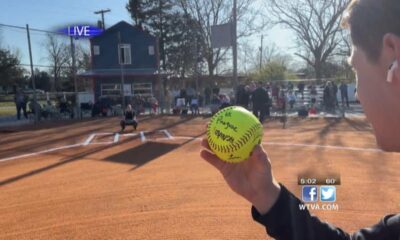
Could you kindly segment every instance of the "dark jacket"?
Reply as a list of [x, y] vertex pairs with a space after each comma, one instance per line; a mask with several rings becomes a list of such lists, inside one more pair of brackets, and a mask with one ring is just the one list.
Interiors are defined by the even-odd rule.
[[346, 84], [341, 84], [340, 87], [339, 86], [342, 95], [347, 95], [348, 88]]
[[269, 96], [267, 91], [263, 88], [261, 87], [259, 87], [253, 91], [252, 94], [252, 99], [253, 105], [258, 106], [260, 106], [268, 104], [269, 100]]
[[238, 88], [238, 90], [236, 96], [236, 102], [238, 105], [245, 106], [247, 107], [249, 103], [249, 99], [250, 95], [248, 91], [247, 92], [244, 85], [240, 85]]
[[134, 119], [136, 115], [135, 111], [131, 110], [133, 111], [126, 111], [125, 114], [125, 120], [134, 120]]
[[265, 226], [268, 234], [272, 237], [278, 240], [400, 240], [400, 215], [387, 215], [377, 224], [369, 228], [362, 229], [352, 234], [347, 233], [340, 229], [328, 223], [323, 222], [314, 216], [310, 215], [309, 211], [299, 209], [299, 205], [301, 201], [288, 191], [285, 187], [281, 185], [281, 192], [277, 201], [267, 214], [261, 216], [253, 206], [252, 209], [252, 215], [254, 220]]

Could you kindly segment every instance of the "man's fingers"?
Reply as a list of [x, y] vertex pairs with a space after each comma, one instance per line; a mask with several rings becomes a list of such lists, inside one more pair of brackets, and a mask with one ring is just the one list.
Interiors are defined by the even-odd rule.
[[266, 152], [262, 146], [263, 145], [257, 144], [259, 145], [256, 145], [253, 149], [252, 154], [251, 152], [250, 158], [268, 158]]
[[263, 152], [263, 149], [261, 145], [260, 144], [256, 144], [258, 145], [255, 145], [251, 154], [251, 155], [261, 153], [259, 152]]
[[200, 152], [200, 156], [205, 160], [215, 167], [219, 170], [223, 169], [222, 168], [223, 163], [222, 160], [217, 157], [212, 151], [208, 143], [207, 138], [203, 138], [201, 144], [205, 149]]
[[221, 170], [224, 163], [214, 154], [206, 150], [202, 150], [200, 153], [200, 156], [205, 160], [215, 167], [219, 170]]

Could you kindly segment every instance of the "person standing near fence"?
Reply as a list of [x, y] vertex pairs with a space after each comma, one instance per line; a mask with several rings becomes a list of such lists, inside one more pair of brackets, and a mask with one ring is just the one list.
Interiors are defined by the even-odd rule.
[[290, 109], [293, 109], [294, 105], [296, 102], [296, 97], [294, 93], [292, 92], [294, 91], [289, 91], [289, 93], [287, 95], [287, 99], [290, 106]]
[[303, 82], [299, 82], [297, 86], [298, 88], [299, 93], [302, 95], [302, 99], [304, 99], [304, 94], [305, 84]]
[[209, 105], [211, 101], [211, 94], [212, 92], [210, 87], [208, 85], [204, 90], [205, 101], [205, 105]]
[[260, 120], [261, 124], [264, 120], [266, 112], [266, 105], [267, 105], [269, 101], [269, 97], [267, 92], [262, 86], [262, 82], [258, 82], [257, 88], [253, 91], [252, 96], [253, 110], [253, 114]]
[[250, 89], [249, 86], [242, 84], [243, 85], [239, 85], [236, 96], [236, 103], [241, 106], [247, 109], [249, 104], [250, 93]]
[[172, 93], [168, 87], [167, 87], [165, 91], [165, 101], [166, 109], [166, 113], [169, 114], [171, 113], [172, 95]]
[[333, 94], [332, 98], [333, 97], [334, 106], [337, 107], [339, 106], [338, 99], [337, 100], [338, 87], [337, 85], [333, 80], [332, 84]]
[[334, 95], [334, 90], [332, 84], [332, 82], [328, 81], [325, 86], [324, 88], [323, 97], [324, 105], [327, 111], [329, 112], [333, 111], [335, 106]]
[[32, 98], [33, 99], [30, 99], [28, 106], [30, 110], [30, 113], [32, 113], [34, 117], [36, 114], [36, 109], [37, 111], [38, 120], [40, 121], [42, 116], [42, 106], [36, 101]]
[[20, 120], [21, 118], [21, 109], [23, 112], [23, 114], [26, 119], [28, 119], [27, 113], [26, 110], [27, 101], [26, 103], [26, 97], [20, 89], [17, 89], [16, 93], [14, 97], [14, 100], [16, 105], [17, 113], [17, 119]]
[[346, 83], [343, 80], [342, 82], [339, 88], [340, 88], [342, 103], [343, 106], [345, 106], [345, 99], [346, 101], [346, 106], [349, 107], [348, 91], [348, 87]]

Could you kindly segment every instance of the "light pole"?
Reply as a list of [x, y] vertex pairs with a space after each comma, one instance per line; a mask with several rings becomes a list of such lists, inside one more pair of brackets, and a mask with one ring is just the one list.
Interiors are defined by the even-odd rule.
[[233, 88], [235, 92], [238, 85], [237, 66], [237, 0], [233, 0], [233, 31], [232, 45], [233, 63]]

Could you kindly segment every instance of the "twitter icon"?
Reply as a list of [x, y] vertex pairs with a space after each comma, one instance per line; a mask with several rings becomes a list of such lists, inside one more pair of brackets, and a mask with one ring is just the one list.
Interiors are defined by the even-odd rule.
[[334, 186], [321, 186], [320, 189], [320, 201], [323, 202], [335, 202], [336, 200], [336, 187]]

